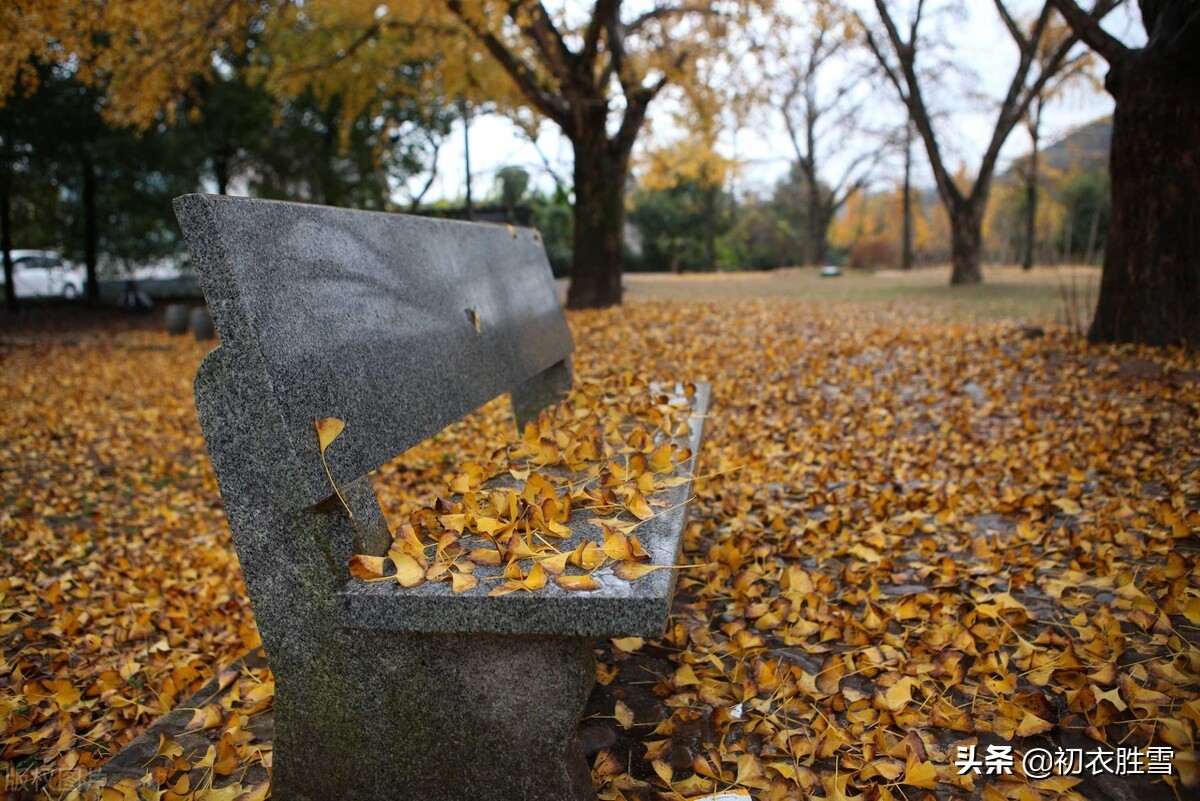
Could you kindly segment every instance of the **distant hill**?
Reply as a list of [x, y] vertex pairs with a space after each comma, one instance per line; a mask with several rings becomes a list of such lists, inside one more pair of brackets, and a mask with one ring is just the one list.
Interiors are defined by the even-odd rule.
[[[1112, 121], [1110, 117], [1104, 117], [1074, 130], [1058, 141], [1043, 148], [1041, 156], [1043, 165], [1057, 171], [1064, 172], [1075, 166], [1085, 171], [1102, 168], [1107, 168], [1112, 137]], [[1010, 173], [1028, 158], [1028, 154], [1014, 160], [1014, 164], [1006, 173]]]

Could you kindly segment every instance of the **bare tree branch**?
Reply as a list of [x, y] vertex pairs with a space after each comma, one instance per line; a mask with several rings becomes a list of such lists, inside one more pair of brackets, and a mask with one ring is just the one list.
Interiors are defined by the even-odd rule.
[[[972, 195], [985, 196], [990, 188], [990, 181], [1001, 148], [1014, 127], [1024, 115], [1036, 92], [1027, 86], [1028, 77], [1050, 19], [1051, 7], [1048, 1], [1043, 7], [1027, 40], [1018, 27], [1015, 37], [1020, 53], [1018, 65], [1001, 106], [988, 146], [983, 156], [976, 183]], [[1044, 65], [1039, 76], [1039, 84], [1044, 86], [1044, 82], [1054, 71], [1052, 64]], [[1068, 49], [1076, 44], [1077, 40], [1073, 35], [1068, 38]]]
[[1112, 66], [1127, 57], [1131, 51], [1124, 43], [1103, 29], [1099, 20], [1120, 3], [1112, 0], [1099, 0], [1091, 13], [1085, 11], [1073, 0], [1049, 0], [1080, 38], [1093, 50]]
[[608, 20], [619, 19], [621, 0], [597, 0], [591, 19], [584, 35], [584, 42], [580, 55], [580, 63], [590, 76], [594, 73], [595, 60], [597, 56], [601, 35]]
[[542, 86], [533, 69], [513, 54], [505, 44], [498, 39], [494, 33], [479, 25], [464, 11], [462, 0], [447, 0], [447, 7], [477, 38], [518, 86], [522, 93], [537, 109], [557, 123], [568, 133], [574, 126], [569, 110], [562, 100], [547, 93]]
[[1200, 61], [1200, 7], [1199, 5], [1179, 28], [1168, 48], [1172, 56], [1190, 58], [1193, 62]]
[[1003, 22], [1008, 29], [1011, 36], [1023, 49], [1027, 45], [1028, 41], [1019, 25], [1010, 13], [1005, 5], [1003, 0], [994, 0], [994, 3]]
[[[938, 190], [949, 208], [958, 208], [966, 199], [947, 170], [923, 95], [915, 67], [917, 29], [923, 10], [923, 2], [919, 4], [907, 41], [902, 37], [892, 18], [884, 0], [874, 0], [874, 4], [884, 26], [898, 59], [905, 89], [900, 89], [901, 96], [908, 108], [910, 117], [925, 145]], [[894, 82], [899, 86], [901, 75], [893, 75], [889, 61], [881, 57], [880, 62]], [[878, 59], [883, 51], [878, 47], [868, 29], [868, 42]]]
[[626, 33], [633, 33], [638, 31], [648, 23], [657, 20], [663, 20], [675, 16], [680, 16], [691, 13], [716, 13], [711, 3], [703, 2], [687, 3], [671, 6], [657, 6], [640, 15], [624, 27]]
[[908, 101], [908, 92], [900, 76], [895, 70], [888, 59], [879, 46], [873, 33], [867, 28], [864, 20], [859, 17], [859, 21], [865, 31], [866, 40], [869, 48], [875, 56], [879, 63], [881, 68], [887, 76], [903, 102], [907, 105]]
[[[533, 4], [529, 12], [531, 21], [520, 26], [523, 33], [533, 41], [549, 65], [556, 79], [564, 86], [573, 83], [576, 77], [574, 68], [577, 56], [569, 50], [561, 34], [555, 26], [541, 0]], [[509, 17], [515, 20], [521, 19], [520, 8], [525, 4], [524, 0], [511, 0], [509, 8]]]
[[432, 147], [431, 160], [431, 164], [428, 177], [419, 192], [412, 195], [410, 205], [410, 212], [417, 212], [423, 199], [431, 189], [438, 175], [439, 161], [439, 155], [442, 142], [440, 137], [427, 136]]

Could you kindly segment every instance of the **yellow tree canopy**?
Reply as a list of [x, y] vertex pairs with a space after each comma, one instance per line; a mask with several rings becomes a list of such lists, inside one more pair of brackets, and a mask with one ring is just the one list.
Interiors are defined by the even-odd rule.
[[294, 96], [310, 88], [320, 99], [338, 95], [345, 111], [343, 118], [349, 121], [385, 98], [403, 94], [435, 104], [461, 99], [475, 104], [494, 103], [503, 108], [520, 102], [516, 86], [503, 70], [499, 70], [444, 2], [381, 3], [376, 0], [312, 0], [302, 4], [288, 4], [267, 27], [265, 41], [270, 57], [265, 68], [269, 86], [282, 96]]
[[182, 3], [171, 0], [6, 0], [0, 4], [0, 28], [7, 32], [0, 39], [0, 105], [16, 91], [33, 91], [37, 81], [36, 64], [68, 67], [79, 81], [107, 91], [106, 115], [116, 122], [145, 126], [174, 99], [186, 92], [196, 76], [214, 69], [213, 51], [220, 42], [236, 49], [244, 46], [251, 17], [263, 8], [263, 3], [246, 0], [191, 0]]
[[[381, 2], [377, 0], [188, 0], [7, 0], [0, 4], [0, 21], [8, 34], [0, 43], [0, 102], [20, 88], [30, 91], [36, 83], [36, 63], [66, 65], [80, 81], [108, 91], [107, 115], [120, 122], [144, 125], [190, 88], [196, 75], [212, 72], [216, 49], [244, 50], [252, 28], [261, 29], [268, 56], [261, 60], [272, 88], [285, 97], [311, 88], [320, 98], [339, 94], [348, 119], [397, 88], [425, 98], [461, 98], [507, 110], [523, 107], [570, 125], [596, 97], [633, 96], [687, 80], [705, 54], [718, 53], [735, 25], [769, 0], [727, 0], [715, 3], [622, 3], [615, 0], [597, 0], [592, 8], [565, 1], [552, 8], [537, 0], [518, 0], [500, 5], [486, 0], [419, 0], [415, 2]], [[580, 95], [570, 84], [593, 89]]]
[[730, 174], [736, 166], [734, 162], [717, 152], [710, 142], [699, 136], [690, 135], [682, 139], [649, 150], [641, 161], [643, 169], [639, 182], [646, 189], [663, 190], [685, 183], [697, 183], [702, 189], [724, 186]]

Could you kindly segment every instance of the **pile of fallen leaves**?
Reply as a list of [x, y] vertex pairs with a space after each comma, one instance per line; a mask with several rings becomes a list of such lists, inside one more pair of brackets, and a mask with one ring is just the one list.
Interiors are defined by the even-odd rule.
[[[488, 594], [492, 596], [543, 589], [552, 575], [554, 584], [567, 591], [599, 591], [598, 570], [629, 582], [671, 565], [649, 564], [650, 556], [634, 532], [667, 504], [656, 496], [691, 480], [681, 469], [694, 455], [686, 444], [695, 386], [658, 387], [645, 378], [628, 372], [615, 382], [582, 381], [565, 401], [544, 411], [537, 420], [526, 423], [521, 439], [494, 449], [483, 461], [466, 461], [446, 487], [446, 495], [409, 513], [407, 521], [393, 531], [394, 540], [386, 556], [354, 555], [349, 564], [350, 575], [369, 581], [391, 579], [408, 588], [430, 581], [450, 581], [454, 594], [477, 588], [481, 577], [499, 582]], [[318, 432], [337, 431], [322, 437], [323, 454], [341, 431], [340, 420], [327, 418], [317, 421]], [[604, 536], [600, 542], [572, 530], [572, 514], [577, 523], [584, 515]]]
[[1, 347], [0, 407], [5, 411], [0, 443], [0, 787], [4, 798], [55, 797], [130, 741], [135, 734], [200, 688], [217, 670], [259, 641], [196, 418], [190, 388], [195, 369], [207, 346], [129, 331], [114, 336], [6, 341]]
[[[594, 776], [602, 799], [691, 798], [736, 790], [759, 798], [1093, 797], [1108, 787], [1136, 787], [1142, 797], [1185, 797], [1199, 781], [1195, 752], [1200, 716], [1200, 363], [1195, 354], [1088, 346], [1055, 329], [1034, 337], [1013, 324], [945, 321], [881, 308], [750, 302], [702, 304], [630, 304], [619, 310], [573, 315], [578, 373], [588, 384], [619, 386], [625, 372], [714, 384], [696, 495], [673, 618], [661, 641], [628, 638], [604, 645], [588, 721]], [[54, 797], [201, 685], [256, 638], [191, 406], [190, 382], [202, 348], [158, 335], [123, 333], [95, 340], [5, 343], [0, 398], [7, 419], [0, 443], [0, 777], [13, 797]], [[513, 432], [504, 403], [494, 403], [384, 468], [375, 483], [390, 520], [409, 520], [447, 485], [491, 463]], [[270, 754], [253, 722], [270, 719], [269, 703], [257, 695], [249, 716], [243, 688], [236, 703], [215, 699], [191, 728], [212, 735], [213, 760], [177, 756], [170, 741], [146, 771], [184, 757], [190, 778], [162, 798], [251, 797]], [[1171, 776], [1025, 776], [1019, 755], [1033, 747], [1089, 750], [1102, 746], [1171, 748]], [[957, 770], [957, 748], [1012, 745], [1016, 766], [1006, 775]]]

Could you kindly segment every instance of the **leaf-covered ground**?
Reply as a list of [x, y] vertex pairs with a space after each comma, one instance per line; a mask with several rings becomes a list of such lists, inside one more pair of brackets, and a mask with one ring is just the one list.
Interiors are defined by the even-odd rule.
[[[739, 301], [719, 304], [633, 303], [620, 310], [573, 315], [579, 374], [604, 381], [630, 370], [671, 379], [712, 381], [715, 390], [699, 472], [719, 474], [699, 482], [675, 612], [662, 640], [606, 642], [584, 735], [601, 798], [684, 798], [739, 791], [761, 798], [1090, 797], [1130, 777], [1022, 777], [1019, 754], [1031, 748], [1168, 747], [1174, 752], [1173, 776], [1159, 778], [1156, 792], [1187, 797], [1200, 778], [1194, 748], [1200, 717], [1200, 360], [1195, 355], [1088, 347], [1054, 330], [1037, 337], [1009, 323], [940, 322], [872, 307]], [[0, 346], [0, 784], [11, 798], [55, 798], [214, 676], [222, 696], [193, 714], [188, 726], [211, 737], [197, 749], [161, 740], [142, 780], [166, 783], [163, 798], [262, 798], [271, 747], [253, 721], [270, 716], [270, 676], [262, 667], [216, 673], [258, 640], [192, 406], [190, 380], [206, 346], [156, 333], [116, 332], [6, 338]], [[385, 507], [396, 522], [454, 477], [461, 463], [487, 453], [512, 432], [499, 402], [387, 466], [375, 480]], [[1013, 775], [958, 774], [957, 747], [1009, 744], [1018, 755]], [[137, 797], [130, 778], [113, 797]]]

